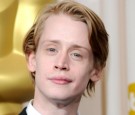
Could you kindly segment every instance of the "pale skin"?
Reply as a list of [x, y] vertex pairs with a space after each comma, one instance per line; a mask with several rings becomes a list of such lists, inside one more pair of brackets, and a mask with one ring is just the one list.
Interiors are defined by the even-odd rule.
[[38, 44], [37, 50], [35, 53], [33, 52], [29, 55], [28, 60], [28, 67], [31, 72], [36, 72], [35, 77], [35, 93], [34, 98], [33, 105], [41, 114], [50, 115], [76, 115], [80, 100], [84, 91], [85, 90], [89, 80], [90, 79], [95, 82], [99, 80], [100, 79], [99, 74], [100, 72], [94, 68], [93, 63], [94, 65], [92, 50], [90, 44], [89, 45], [88, 32], [87, 25], [81, 21], [77, 21], [70, 16], [63, 14], [58, 14], [56, 15], [52, 15], [45, 21], [44, 25], [44, 29]]

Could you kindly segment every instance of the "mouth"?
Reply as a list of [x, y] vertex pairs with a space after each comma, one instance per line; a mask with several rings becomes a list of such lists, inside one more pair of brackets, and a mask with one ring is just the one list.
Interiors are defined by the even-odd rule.
[[65, 85], [71, 83], [72, 81], [72, 80], [65, 78], [59, 77], [55, 77], [50, 79], [53, 83], [61, 85]]

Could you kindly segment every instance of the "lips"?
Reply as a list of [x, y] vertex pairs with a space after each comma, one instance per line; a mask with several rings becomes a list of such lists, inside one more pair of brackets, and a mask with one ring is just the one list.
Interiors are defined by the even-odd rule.
[[65, 85], [71, 83], [73, 81], [64, 77], [54, 77], [50, 79], [53, 83], [61, 85]]

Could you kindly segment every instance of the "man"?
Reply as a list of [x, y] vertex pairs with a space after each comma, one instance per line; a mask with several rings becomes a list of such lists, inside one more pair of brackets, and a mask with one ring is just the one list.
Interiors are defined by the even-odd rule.
[[84, 93], [86, 88], [89, 95], [94, 89], [95, 84], [101, 77], [101, 73], [106, 64], [107, 57], [108, 53], [108, 36], [103, 24], [100, 18], [92, 11], [85, 6], [73, 1], [63, 1], [50, 6], [44, 9], [33, 26], [30, 30], [25, 39], [23, 47], [24, 52], [26, 56], [28, 68], [34, 80], [35, 84], [35, 89], [34, 98], [20, 115], [78, 115], [78, 108], [81, 98]]

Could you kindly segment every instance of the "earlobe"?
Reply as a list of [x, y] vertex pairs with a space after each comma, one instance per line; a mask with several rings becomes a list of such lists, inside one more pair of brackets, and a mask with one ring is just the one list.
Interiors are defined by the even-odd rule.
[[102, 74], [102, 70], [99, 70], [95, 69], [91, 72], [91, 76], [90, 79], [94, 82], [96, 82], [101, 79]]
[[27, 66], [30, 72], [35, 72], [35, 65], [36, 67], [35, 58], [35, 53], [33, 52], [29, 54], [27, 62]]

